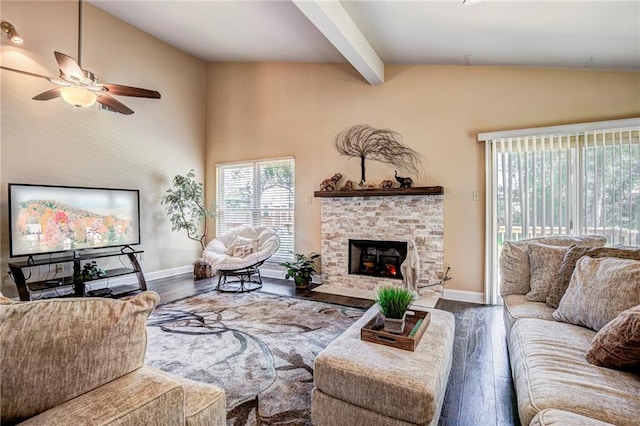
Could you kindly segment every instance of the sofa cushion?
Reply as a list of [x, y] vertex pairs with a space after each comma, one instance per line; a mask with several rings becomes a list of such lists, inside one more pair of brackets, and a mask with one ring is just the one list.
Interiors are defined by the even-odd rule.
[[0, 305], [0, 339], [2, 346], [0, 353], [0, 375], [2, 379], [0, 386], [0, 423], [9, 424], [26, 419], [120, 377], [142, 366], [146, 349], [146, 319], [159, 300], [157, 293], [145, 292], [128, 300], [97, 298], [78, 298], [52, 299], [4, 305]]
[[167, 373], [149, 366], [145, 366], [144, 369], [151, 370], [181, 384], [184, 390], [185, 420], [186, 426], [221, 426], [226, 425], [226, 396], [224, 390], [213, 385], [194, 381]]
[[535, 318], [554, 321], [553, 316], [554, 309], [541, 302], [531, 302], [527, 301], [525, 295], [512, 294], [514, 295], [503, 296], [504, 306], [504, 311], [506, 330], [509, 331], [515, 322], [521, 318]]
[[[184, 389], [178, 382], [147, 368], [143, 367], [44, 412], [20, 424], [24, 426], [87, 425], [96, 426], [182, 425], [185, 421], [185, 394]], [[225, 423], [219, 423], [215, 426], [221, 426]]]
[[554, 409], [546, 409], [539, 412], [533, 419], [529, 426], [616, 426], [609, 423], [586, 417], [581, 415], [566, 411]]
[[588, 361], [595, 365], [617, 369], [626, 370], [631, 370], [637, 373], [640, 372], [640, 304], [623, 312], [610, 322], [605, 325], [596, 335], [592, 341], [586, 356]]
[[526, 294], [526, 300], [536, 302], [545, 302], [549, 294], [550, 289], [555, 280], [566, 253], [569, 248], [565, 246], [552, 246], [541, 244], [529, 244], [527, 248], [529, 258], [530, 274], [530, 286], [531, 290]]
[[578, 261], [567, 290], [553, 316], [557, 320], [587, 327], [597, 331], [623, 311], [640, 303], [640, 261], [626, 259], [608, 258], [595, 259], [588, 257], [583, 257]]
[[586, 361], [585, 354], [595, 334], [593, 330], [564, 323], [535, 319], [524, 318], [516, 322], [511, 331], [509, 353], [516, 392], [519, 415], [521, 423], [528, 425], [539, 411], [552, 408], [568, 411], [605, 422], [620, 425], [637, 424], [640, 402], [638, 391], [640, 387], [640, 377], [631, 373], [597, 367]]
[[530, 289], [529, 283], [530, 279], [529, 259], [528, 257], [527, 246], [532, 243], [537, 243], [555, 246], [560, 246], [583, 245], [593, 247], [603, 246], [606, 242], [606, 237], [595, 235], [586, 235], [584, 236], [560, 236], [542, 237], [522, 240], [515, 242], [504, 242], [502, 248], [499, 260], [500, 276], [500, 292], [502, 295], [515, 294], [526, 294]]
[[562, 297], [566, 291], [571, 279], [577, 261], [584, 256], [588, 256], [594, 258], [610, 257], [640, 260], [640, 249], [631, 247], [598, 247], [572, 246], [566, 253], [558, 272], [556, 279], [553, 282], [549, 290], [549, 294], [546, 300], [547, 304], [552, 307], [557, 308]]

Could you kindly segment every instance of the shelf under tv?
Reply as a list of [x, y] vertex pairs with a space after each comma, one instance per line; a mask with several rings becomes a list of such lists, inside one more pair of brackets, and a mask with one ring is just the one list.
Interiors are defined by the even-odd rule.
[[[112, 297], [135, 291], [147, 289], [144, 276], [136, 255], [144, 251], [111, 251], [109, 252], [83, 253], [79, 256], [61, 256], [42, 259], [31, 259], [27, 261], [12, 262], [8, 264], [17, 287], [20, 299], [24, 301], [31, 300], [31, 293], [58, 289], [62, 287], [74, 287], [72, 296], [81, 297], [91, 296]], [[81, 262], [97, 259], [118, 256], [127, 256], [131, 264], [131, 268], [125, 267], [106, 270], [104, 275], [92, 278], [81, 278]], [[62, 263], [73, 262], [74, 275], [57, 277], [51, 279], [28, 282], [23, 270], [28, 268]], [[125, 285], [109, 286], [110, 291], [100, 293], [97, 288], [86, 292], [85, 283], [112, 278], [135, 273], [139, 285]]]

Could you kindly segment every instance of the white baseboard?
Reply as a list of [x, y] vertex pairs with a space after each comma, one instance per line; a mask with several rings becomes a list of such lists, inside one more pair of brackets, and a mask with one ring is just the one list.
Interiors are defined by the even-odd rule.
[[485, 302], [484, 293], [459, 290], [444, 289], [443, 298], [450, 300], [468, 302], [473, 303], [484, 304]]
[[280, 279], [284, 279], [284, 270], [270, 269], [268, 269], [263, 267], [261, 268], [260, 269], [260, 273], [262, 277]]
[[[186, 265], [177, 267], [147, 273], [143, 272], [146, 281], [175, 276], [189, 273], [193, 273], [193, 265]], [[108, 284], [109, 286], [135, 284], [139, 283], [135, 274], [128, 274], [130, 275], [125, 275], [102, 280], [91, 281], [89, 284], [94, 286], [94, 288], [98, 288], [103, 287]]]
[[[285, 279], [285, 270], [273, 269], [262, 267], [260, 269], [260, 273], [262, 277], [278, 279]], [[315, 274], [312, 278], [312, 283], [317, 284], [322, 284], [321, 276]]]
[[147, 273], [145, 273], [145, 280], [151, 280], [163, 278], [190, 273], [193, 273], [193, 264], [186, 265]]

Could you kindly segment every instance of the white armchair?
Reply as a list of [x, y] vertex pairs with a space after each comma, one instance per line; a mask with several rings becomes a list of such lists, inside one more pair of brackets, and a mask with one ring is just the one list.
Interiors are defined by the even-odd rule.
[[277, 234], [269, 228], [244, 225], [219, 235], [208, 243], [202, 255], [202, 260], [211, 266], [211, 274], [219, 274], [217, 289], [223, 291], [237, 291], [241, 292], [255, 290], [262, 287], [262, 283], [259, 266], [276, 252], [280, 244], [280, 240]]

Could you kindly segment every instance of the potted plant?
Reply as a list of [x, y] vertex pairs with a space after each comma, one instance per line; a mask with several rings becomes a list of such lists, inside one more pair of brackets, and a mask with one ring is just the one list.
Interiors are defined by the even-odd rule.
[[186, 230], [188, 238], [199, 242], [203, 251], [205, 247], [205, 241], [207, 230], [207, 223], [206, 219], [215, 217], [215, 213], [214, 209], [206, 204], [204, 195], [203, 184], [195, 180], [195, 174], [192, 168], [185, 176], [177, 175], [173, 178], [172, 186], [161, 199], [161, 205], [166, 206], [166, 211], [169, 216], [173, 231], [177, 231]]
[[384, 330], [391, 333], [398, 334], [402, 334], [404, 330], [406, 313], [409, 306], [414, 300], [415, 296], [407, 289], [394, 287], [383, 287], [378, 290], [377, 294], [376, 301], [384, 318]]
[[286, 268], [285, 279], [293, 278], [297, 289], [304, 289], [308, 288], [312, 278], [316, 271], [315, 259], [319, 258], [321, 255], [311, 252], [308, 257], [303, 254], [295, 254], [295, 261], [278, 263]]

